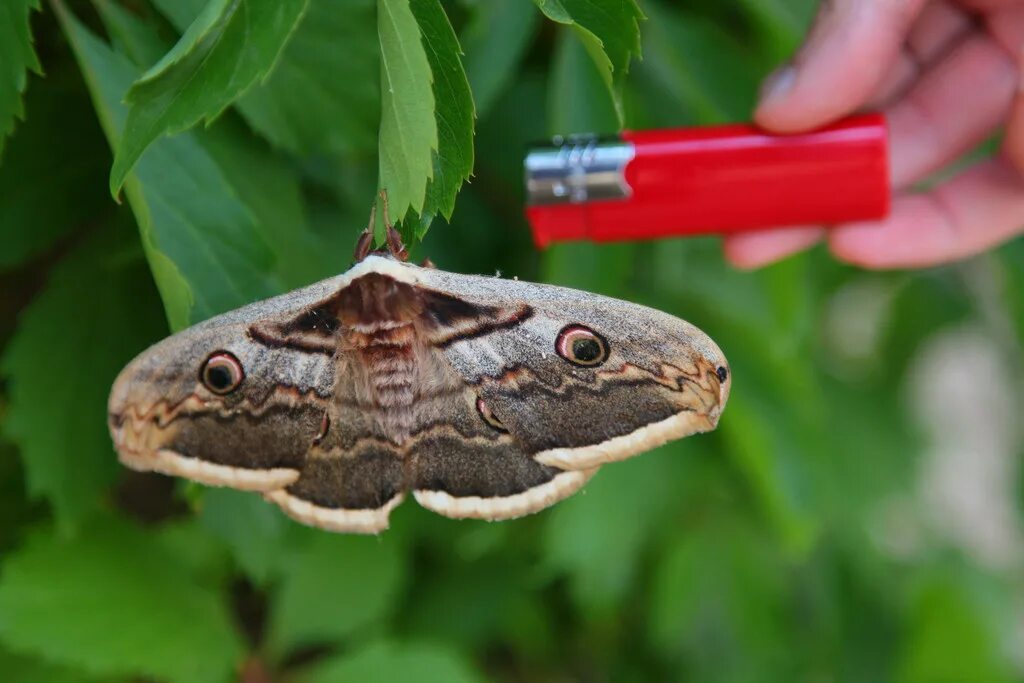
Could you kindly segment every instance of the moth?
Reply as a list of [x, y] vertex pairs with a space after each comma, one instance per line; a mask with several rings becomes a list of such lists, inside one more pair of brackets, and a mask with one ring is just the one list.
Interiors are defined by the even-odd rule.
[[171, 336], [142, 353], [119, 374], [109, 400], [109, 427], [121, 461], [130, 468], [181, 476], [206, 484], [256, 491], [299, 522], [338, 532], [377, 533], [387, 528], [390, 512], [410, 493], [422, 507], [452, 518], [510, 519], [538, 511], [578, 491], [603, 464], [621, 460], [676, 438], [715, 429], [728, 397], [732, 377], [719, 346], [691, 323], [651, 308], [572, 289], [490, 277], [458, 274], [410, 263], [396, 231], [388, 227], [388, 246], [370, 253], [371, 234], [361, 237], [354, 264], [347, 272], [296, 291], [225, 313]]

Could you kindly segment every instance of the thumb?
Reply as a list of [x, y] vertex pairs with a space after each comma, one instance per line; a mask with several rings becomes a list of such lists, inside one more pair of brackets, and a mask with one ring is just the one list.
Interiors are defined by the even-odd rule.
[[758, 124], [779, 132], [793, 132], [817, 127], [854, 111], [868, 100], [897, 59], [901, 47], [911, 26], [925, 4], [925, 0], [824, 0], [809, 36], [795, 58], [768, 77], [763, 87], [761, 99], [754, 116]]

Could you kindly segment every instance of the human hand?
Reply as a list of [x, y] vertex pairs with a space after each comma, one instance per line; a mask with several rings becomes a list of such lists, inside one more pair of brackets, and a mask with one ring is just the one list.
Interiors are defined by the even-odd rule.
[[[817, 127], [859, 109], [883, 109], [888, 116], [890, 135], [890, 171], [894, 194], [890, 217], [880, 221], [848, 223], [828, 230], [829, 248], [839, 259], [868, 268], [922, 267], [953, 261], [985, 250], [1024, 232], [1024, 0], [823, 0], [814, 28], [794, 59], [767, 79], [754, 121], [776, 132], [796, 132]], [[805, 226], [727, 236], [724, 246], [727, 259], [739, 268], [755, 268], [811, 246], [827, 234], [822, 228]], [[912, 192], [912, 185], [960, 156], [1004, 125], [1005, 134], [1000, 154], [971, 167], [924, 193]]]

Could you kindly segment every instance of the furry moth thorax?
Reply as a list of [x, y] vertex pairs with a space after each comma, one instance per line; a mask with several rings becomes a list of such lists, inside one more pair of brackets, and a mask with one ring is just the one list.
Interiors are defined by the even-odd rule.
[[298, 521], [336, 531], [374, 533], [387, 528], [389, 512], [410, 492], [422, 506], [454, 518], [509, 519], [537, 511], [577, 491], [602, 464], [626, 458], [673, 439], [714, 429], [727, 400], [731, 380], [726, 359], [713, 341], [693, 325], [662, 312], [631, 303], [561, 287], [444, 272], [373, 253], [334, 278], [212, 318], [156, 344], [127, 365], [115, 382], [109, 402], [109, 425], [121, 461], [128, 467], [182, 476], [209, 484], [259, 491]]

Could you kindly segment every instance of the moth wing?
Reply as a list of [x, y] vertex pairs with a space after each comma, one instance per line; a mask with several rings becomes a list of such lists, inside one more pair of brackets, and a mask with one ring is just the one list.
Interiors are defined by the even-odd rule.
[[[274, 491], [299, 477], [310, 441], [316, 433], [332, 390], [335, 368], [328, 352], [309, 353], [281, 343], [260, 343], [251, 332], [255, 329], [274, 329], [297, 317], [339, 288], [342, 275], [210, 318], [147, 349], [122, 370], [113, 386], [108, 404], [108, 418], [112, 436], [122, 462], [133, 469], [157, 471], [206, 483], [258, 491]], [[202, 386], [200, 377], [203, 364], [215, 354], [231, 356], [243, 370], [243, 390], [224, 397], [214, 396]]]
[[408, 446], [407, 457], [408, 486], [421, 506], [448, 517], [498, 520], [515, 518], [541, 510], [578, 491], [595, 472], [596, 468], [583, 471], [569, 470], [540, 463], [483, 408], [473, 387], [466, 385], [463, 389], [440, 396], [418, 406], [423, 423]]
[[385, 438], [371, 415], [353, 403], [335, 398], [321, 425], [321, 430], [307, 453], [298, 478], [285, 487], [264, 493], [264, 497], [278, 505], [288, 515], [300, 522], [332, 531], [354, 533], [378, 533], [388, 527], [390, 512], [405, 499], [406, 480], [403, 456], [396, 446]]
[[[514, 325], [478, 325], [479, 334], [456, 335], [445, 340], [443, 351], [452, 365], [528, 454], [538, 462], [570, 470], [588, 470], [601, 464], [627, 458], [674, 439], [714, 429], [728, 396], [730, 380], [726, 359], [714, 341], [692, 324], [657, 310], [624, 301], [560, 287], [435, 271], [423, 271], [420, 275], [421, 286], [435, 288], [479, 306], [506, 308], [516, 305], [529, 307]], [[580, 365], [566, 358], [558, 343], [567, 329], [581, 326], [599, 336], [607, 345], [607, 357], [594, 366]]]
[[417, 423], [408, 439], [399, 446], [387, 438], [383, 420], [369, 405], [356, 403], [343, 386], [335, 396], [330, 414], [315, 445], [308, 451], [299, 477], [288, 486], [263, 494], [300, 522], [339, 532], [376, 533], [387, 528], [389, 515], [410, 489], [421, 506], [448, 517], [497, 520], [514, 518], [538, 511], [576, 492], [597, 470], [577, 471], [539, 463], [495, 420], [488, 420], [474, 388], [455, 378], [441, 383], [452, 389], [423, 397], [417, 404]]

